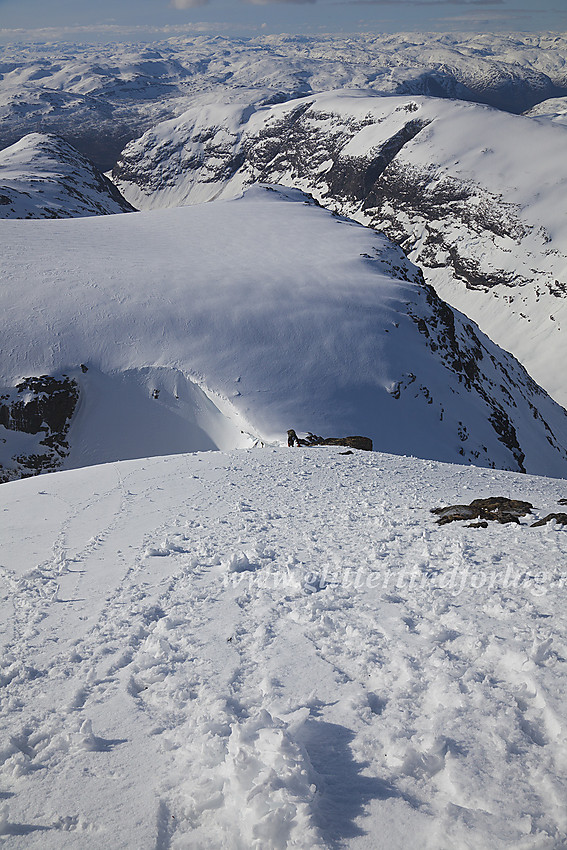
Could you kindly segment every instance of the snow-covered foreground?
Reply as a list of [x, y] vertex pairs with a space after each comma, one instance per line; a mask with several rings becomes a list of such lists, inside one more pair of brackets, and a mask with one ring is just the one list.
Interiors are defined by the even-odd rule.
[[241, 849], [296, 848], [561, 848], [567, 843], [566, 647], [566, 532], [560, 526], [496, 525], [478, 529], [436, 525], [429, 508], [495, 494], [527, 499], [536, 506], [534, 516], [562, 510], [556, 502], [567, 495], [566, 482], [373, 453], [340, 454], [340, 450], [267, 448], [137, 460], [65, 472], [7, 484], [0, 489], [3, 515], [1, 653], [0, 835], [9, 848]]

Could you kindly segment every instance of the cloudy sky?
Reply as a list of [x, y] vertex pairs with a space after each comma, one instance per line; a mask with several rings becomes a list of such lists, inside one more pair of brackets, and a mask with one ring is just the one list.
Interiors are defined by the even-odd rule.
[[75, 37], [80, 33], [102, 39], [113, 34], [152, 37], [179, 31], [250, 35], [275, 32], [305, 33], [340, 32], [455, 31], [480, 31], [497, 32], [553, 30], [567, 32], [567, 0], [0, 0], [0, 32], [5, 38], [10, 30], [23, 30], [31, 36], [41, 37], [44, 32]]

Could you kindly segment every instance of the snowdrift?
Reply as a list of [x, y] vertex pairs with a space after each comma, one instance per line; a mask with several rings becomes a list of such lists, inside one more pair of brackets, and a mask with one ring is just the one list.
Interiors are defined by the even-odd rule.
[[[523, 368], [440, 300], [401, 251], [378, 233], [320, 209], [298, 192], [256, 187], [239, 200], [156, 212], [58, 222], [5, 222], [0, 301], [5, 356], [0, 365], [5, 394], [30, 375], [57, 374], [73, 379], [80, 393], [68, 434], [67, 466], [174, 452], [249, 445], [255, 441], [282, 441], [289, 427], [326, 436], [361, 434], [372, 438], [375, 448], [396, 453], [561, 476], [567, 474], [564, 439], [567, 414], [533, 383]], [[4, 455], [9, 454], [12, 410], [3, 410]]]

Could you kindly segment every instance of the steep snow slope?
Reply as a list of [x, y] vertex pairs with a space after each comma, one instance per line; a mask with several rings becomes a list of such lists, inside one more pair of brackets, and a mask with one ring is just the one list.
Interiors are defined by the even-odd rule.
[[114, 179], [127, 198], [139, 207], [169, 206], [237, 195], [243, 187], [257, 180], [268, 180], [305, 189], [326, 205], [382, 230], [404, 248], [444, 299], [474, 319], [493, 340], [512, 352], [559, 402], [567, 405], [567, 382], [559, 364], [567, 360], [567, 219], [563, 213], [567, 181], [566, 158], [567, 128], [502, 113], [483, 106], [437, 99], [375, 97], [363, 92], [342, 91], [318, 95], [283, 104], [255, 109], [233, 103], [192, 109], [179, 118], [157, 126], [126, 148], [114, 170]]
[[[516, 361], [489, 341], [466, 318], [450, 310], [423, 281], [421, 274], [386, 237], [317, 207], [298, 191], [254, 188], [240, 200], [146, 213], [55, 222], [4, 222], [0, 301], [4, 355], [0, 367], [5, 404], [0, 410], [9, 476], [36, 463], [47, 470], [64, 455], [66, 466], [206, 448], [246, 445], [253, 439], [280, 441], [288, 428], [330, 436], [362, 434], [373, 439], [375, 447], [397, 453], [556, 475], [567, 475], [566, 414], [532, 380]], [[77, 409], [54, 437], [23, 378], [45, 374], [71, 381], [79, 394]], [[28, 449], [15, 456], [9, 446], [27, 403], [32, 414], [26, 433], [16, 438], [28, 440]]]
[[1, 486], [2, 534], [0, 692], [0, 840], [13, 850], [186, 850], [272, 850], [347, 847], [351, 850], [409, 850], [536, 850], [566, 846], [567, 745], [566, 531], [559, 526], [497, 525], [484, 529], [435, 525], [430, 507], [501, 493], [533, 502], [538, 515], [556, 510], [566, 483], [364, 452], [348, 458], [324, 448], [255, 450], [134, 461], [51, 475]]
[[43, 45], [17, 44], [4, 46], [0, 74], [0, 147], [11, 144], [30, 131], [54, 132], [63, 136], [103, 169], [111, 168], [124, 145], [157, 122], [185, 112], [192, 99], [208, 91], [211, 102], [230, 92], [241, 96], [244, 89], [253, 89], [267, 101], [280, 101], [327, 89], [368, 87], [380, 94], [418, 94], [478, 101], [519, 113], [541, 101], [567, 92], [567, 37], [557, 34], [402, 34], [337, 37], [272, 36], [250, 39], [207, 38], [173, 38], [150, 45], [115, 44], [101, 45], [75, 45], [67, 43]]
[[123, 198], [112, 182], [67, 142], [55, 136], [34, 133], [24, 137], [21, 141], [0, 152], [0, 218], [60, 218], [110, 214], [133, 211], [133, 207]]

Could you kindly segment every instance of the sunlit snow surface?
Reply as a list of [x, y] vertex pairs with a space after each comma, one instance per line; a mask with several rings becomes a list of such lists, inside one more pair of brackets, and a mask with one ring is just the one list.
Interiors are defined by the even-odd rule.
[[[567, 475], [566, 413], [537, 387], [521, 367], [461, 317], [439, 306], [401, 250], [376, 232], [320, 209], [295, 190], [254, 187], [241, 199], [168, 210], [57, 221], [4, 221], [0, 297], [3, 355], [0, 359], [1, 387], [14, 387], [26, 375], [66, 373], [78, 383], [81, 397], [69, 431], [70, 453], [64, 464], [72, 466], [197, 450], [241, 448], [257, 440], [280, 443], [289, 427], [326, 436], [366, 435], [380, 451], [518, 470], [519, 449], [527, 472], [556, 476]], [[0, 464], [12, 444], [12, 433], [0, 426]], [[517, 436], [517, 456], [509, 449]]]
[[339, 449], [279, 449], [187, 455], [111, 464], [7, 484], [2, 487], [1, 657], [0, 837], [14, 850], [201, 848], [337, 848], [561, 848], [567, 840], [565, 624], [567, 533], [553, 523], [533, 530], [530, 516], [518, 524], [469, 530], [460, 523], [438, 528], [429, 508], [489, 495], [505, 495], [533, 501], [536, 517], [554, 511], [567, 492], [562, 482], [378, 454], [341, 455]]

